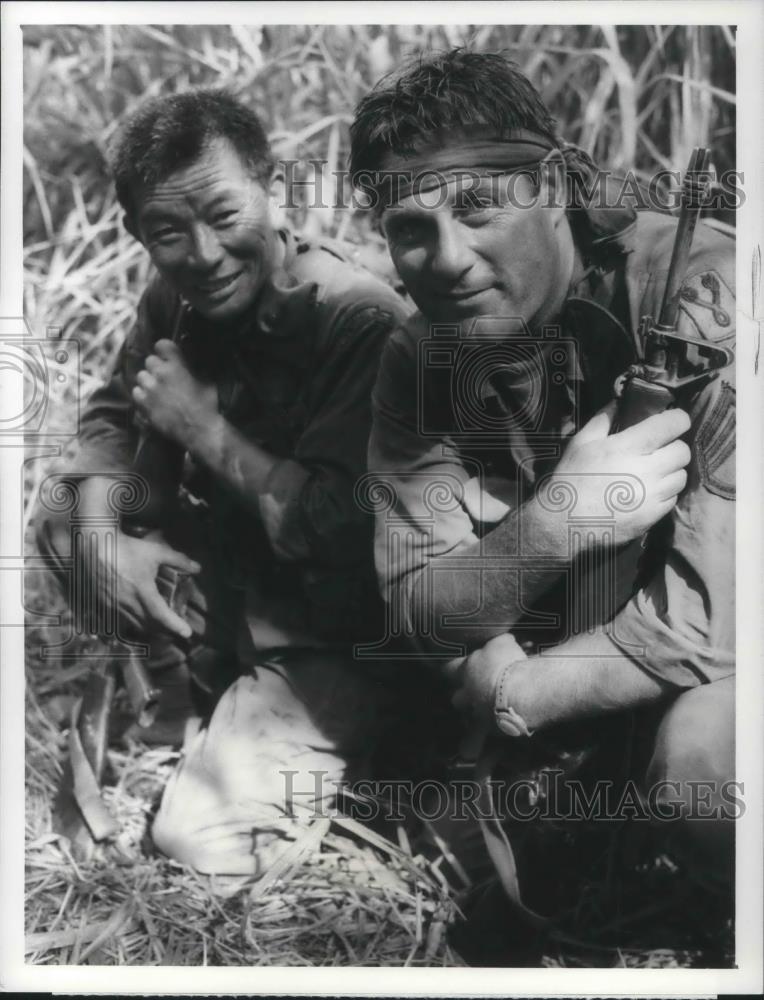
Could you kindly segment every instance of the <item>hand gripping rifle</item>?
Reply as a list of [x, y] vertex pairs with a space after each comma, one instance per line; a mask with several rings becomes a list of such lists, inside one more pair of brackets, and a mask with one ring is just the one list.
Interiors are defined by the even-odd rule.
[[706, 186], [704, 180], [709, 157], [708, 149], [698, 147], [694, 149], [684, 178], [679, 222], [670, 263], [667, 282], [657, 324], [649, 314], [641, 318], [639, 330], [640, 342], [644, 344], [644, 360], [633, 365], [615, 381], [615, 393], [619, 401], [611, 433], [628, 428], [650, 416], [682, 403], [689, 393], [697, 390], [716, 377], [733, 359], [732, 352], [702, 339], [680, 336], [677, 332], [681, 291], [688, 264], [693, 237]]
[[[649, 314], [642, 317], [639, 328], [640, 342], [644, 344], [644, 359], [633, 365], [615, 381], [615, 389], [618, 405], [611, 433], [634, 425], [654, 414], [684, 403], [687, 396], [709, 382], [734, 360], [732, 352], [701, 339], [681, 336], [677, 333], [681, 290], [687, 269], [693, 237], [705, 189], [703, 175], [707, 168], [709, 154], [707, 149], [697, 148], [693, 151], [683, 183], [681, 211], [665, 291], [657, 324]], [[521, 899], [513, 850], [504, 829], [492, 809], [488, 780], [495, 762], [490, 751], [479, 752], [485, 735], [477, 734], [477, 745], [461, 752], [467, 758], [478, 757], [477, 772], [482, 796], [488, 810], [480, 822], [487, 848], [506, 894], [516, 913], [522, 916], [531, 926], [542, 927], [550, 922], [528, 908]], [[569, 940], [566, 936], [554, 933], [555, 940]]]
[[[107, 648], [90, 674], [82, 698], [75, 707], [69, 731], [69, 756], [65, 763], [53, 808], [54, 830], [69, 838], [75, 858], [89, 858], [95, 843], [114, 837], [118, 832], [118, 825], [101, 796], [113, 699], [121, 679], [132, 713], [139, 726], [148, 728], [156, 717], [160, 692], [153, 683], [143, 661], [132, 651], [126, 655], [124, 641], [118, 636], [107, 637]], [[181, 481], [184, 452], [149, 428], [142, 431], [131, 471], [150, 485], [147, 503], [135, 517], [125, 519], [120, 527], [127, 534], [141, 538], [161, 523]], [[182, 614], [185, 597], [184, 575], [169, 567], [162, 567], [156, 583], [161, 595], [177, 613]], [[178, 339], [180, 314], [175, 326], [173, 341]], [[90, 609], [92, 621], [97, 623], [99, 616]], [[72, 558], [80, 556], [73, 547]], [[113, 586], [110, 598], [117, 598]]]

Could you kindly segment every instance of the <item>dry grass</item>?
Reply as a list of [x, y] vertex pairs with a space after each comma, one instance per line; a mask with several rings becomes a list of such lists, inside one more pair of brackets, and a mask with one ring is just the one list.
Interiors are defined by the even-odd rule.
[[[24, 32], [25, 115], [24, 154], [25, 316], [38, 337], [51, 327], [79, 343], [79, 361], [73, 354], [64, 368], [65, 380], [50, 387], [50, 425], [64, 426], [76, 400], [84, 401], [102, 378], [130, 326], [149, 266], [145, 252], [125, 231], [107, 175], [105, 152], [119, 117], [147, 96], [201, 86], [228, 86], [262, 115], [278, 157], [294, 159], [316, 158], [323, 161], [323, 191], [330, 196], [335, 189], [334, 171], [346, 166], [349, 123], [356, 102], [378, 78], [421, 50], [468, 44], [478, 49], [505, 52], [527, 72], [556, 116], [565, 137], [580, 144], [605, 167], [633, 167], [644, 180], [661, 168], [684, 169], [692, 146], [710, 144], [718, 172], [735, 166], [734, 38], [731, 30], [717, 27], [473, 26], [333, 26], [97, 26], [25, 27]], [[355, 246], [359, 258], [385, 271], [389, 266], [381, 237], [351, 210], [330, 207], [292, 210], [292, 223], [308, 235], [340, 238]], [[27, 522], [50, 459], [28, 462]]]
[[[469, 892], [443, 844], [435, 847], [427, 829], [410, 822], [395, 827], [394, 841], [347, 819], [317, 820], [299, 834], [287, 853], [260, 879], [204, 877], [156, 855], [148, 833], [152, 815], [178, 754], [167, 748], [148, 749], [138, 744], [109, 751], [105, 800], [121, 826], [117, 841], [99, 846], [90, 861], [75, 861], [66, 842], [51, 831], [51, 802], [62, 768], [70, 708], [84, 681], [83, 665], [62, 665], [37, 659], [40, 641], [50, 641], [51, 635], [30, 628], [26, 722], [26, 961], [37, 964], [454, 966], [465, 964], [450, 937]], [[501, 964], [533, 964], [550, 967], [729, 967], [735, 960], [731, 900], [718, 900], [692, 885], [655, 844], [629, 841], [628, 832], [546, 827], [530, 831], [537, 863], [560, 872], [555, 892], [557, 931], [530, 953], [522, 930], [508, 921], [486, 929], [500, 936]], [[494, 962], [481, 951], [469, 961]]]
[[99, 845], [89, 861], [75, 861], [65, 840], [51, 831], [51, 803], [65, 751], [65, 726], [79, 680], [72, 677], [56, 680], [56, 667], [39, 664], [27, 696], [27, 796], [26, 961], [39, 964], [232, 965], [460, 965], [446, 942], [444, 930], [456, 913], [454, 894], [437, 861], [412, 854], [404, 837], [400, 847], [344, 818], [314, 820], [261, 879], [205, 877], [156, 855], [147, 836], [151, 817], [178, 754], [168, 748], [148, 749], [136, 743], [124, 750], [110, 749], [108, 760], [110, 779], [103, 796], [122, 830], [116, 842]]
[[[105, 149], [119, 116], [148, 95], [205, 85], [228, 85], [263, 115], [278, 156], [325, 160], [326, 189], [347, 155], [347, 127], [355, 102], [376, 79], [418, 50], [468, 43], [479, 49], [507, 51], [532, 78], [561, 123], [561, 131], [607, 166], [634, 166], [644, 178], [660, 167], [683, 168], [693, 144], [711, 144], [718, 171], [734, 167], [734, 37], [730, 29], [714, 27], [416, 26], [350, 26], [25, 27], [25, 313], [36, 336], [52, 326], [79, 344], [79, 357], [64, 366], [65, 381], [51, 387], [50, 420], [60, 427], [101, 380], [131, 323], [147, 271], [147, 256], [125, 231], [105, 171]], [[400, 844], [372, 843], [368, 831], [326, 824], [311, 828], [312, 846], [267, 884], [203, 878], [154, 856], [145, 835], [151, 813], [174, 758], [170, 751], [111, 751], [110, 805], [122, 821], [123, 836], [85, 864], [76, 864], [49, 824], [51, 796], [60, 770], [68, 710], [82, 680], [81, 667], [40, 661], [28, 660], [27, 751], [27, 960], [43, 964], [376, 965], [460, 965], [444, 934], [457, 915], [458, 883], [445, 858]], [[575, 872], [579, 900], [563, 922], [585, 945], [559, 941], [546, 947], [543, 965], [729, 965], [731, 924], [724, 912], [707, 917], [707, 902], [692, 895], [679, 874], [654, 856], [633, 864], [613, 884], [606, 853]], [[349, 241], [367, 260], [385, 260], [380, 239], [351, 212], [296, 209], [293, 224], [313, 236], [328, 235]], [[49, 611], [61, 602], [42, 575], [34, 574], [26, 590], [31, 611]], [[32, 522], [37, 492], [49, 466], [48, 458], [27, 462], [26, 527]], [[36, 649], [43, 637], [32, 627], [29, 647]]]

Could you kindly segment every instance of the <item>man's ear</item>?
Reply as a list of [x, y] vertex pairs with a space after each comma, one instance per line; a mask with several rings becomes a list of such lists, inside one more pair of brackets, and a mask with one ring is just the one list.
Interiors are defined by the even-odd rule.
[[270, 220], [272, 225], [275, 230], [281, 229], [285, 227], [287, 223], [286, 214], [286, 190], [285, 177], [283, 171], [277, 169], [270, 179], [268, 190]]
[[143, 244], [144, 242], [141, 236], [140, 231], [133, 218], [130, 214], [124, 212], [122, 220], [124, 227], [137, 241]]
[[565, 161], [559, 148], [549, 152], [539, 165], [539, 205], [551, 212], [553, 225], [557, 226], [565, 216], [567, 204], [567, 178]]

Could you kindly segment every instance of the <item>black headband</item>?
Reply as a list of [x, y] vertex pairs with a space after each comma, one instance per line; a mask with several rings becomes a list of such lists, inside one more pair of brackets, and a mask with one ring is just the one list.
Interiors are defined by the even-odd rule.
[[[380, 171], [356, 179], [357, 185], [375, 192], [377, 208], [391, 207], [412, 193], [423, 193], [445, 184], [456, 176], [473, 175], [486, 176], [534, 171], [552, 150], [559, 150], [564, 160], [568, 179], [568, 214], [586, 253], [594, 255], [629, 252], [636, 216], [635, 210], [620, 197], [617, 183], [605, 172], [599, 170], [588, 154], [574, 145], [563, 143], [558, 145], [550, 137], [522, 128], [502, 130], [490, 125], [470, 125], [454, 128], [423, 131], [411, 152], [389, 152], [383, 157]], [[582, 192], [599, 190], [606, 201], [582, 197]]]
[[451, 129], [440, 129], [422, 133], [416, 149], [406, 153], [389, 152], [384, 156], [379, 172], [360, 182], [377, 192], [379, 207], [389, 207], [412, 194], [429, 191], [448, 182], [449, 176], [472, 173], [482, 175], [514, 173], [535, 168], [553, 150], [558, 148], [550, 138], [525, 129], [511, 129], [500, 135], [494, 126], [474, 125]]

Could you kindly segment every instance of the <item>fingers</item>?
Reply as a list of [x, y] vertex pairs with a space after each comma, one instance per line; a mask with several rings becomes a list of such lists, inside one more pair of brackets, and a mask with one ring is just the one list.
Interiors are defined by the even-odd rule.
[[681, 469], [670, 474], [663, 479], [658, 489], [658, 498], [664, 500], [675, 500], [685, 487], [687, 482], [687, 473], [685, 469]]
[[676, 408], [667, 410], [649, 417], [637, 424], [614, 435], [614, 442], [617, 438], [620, 444], [630, 449], [634, 449], [643, 454], [649, 454], [670, 443], [685, 433], [690, 428], [691, 422], [689, 416], [684, 409]]
[[163, 363], [161, 358], [154, 354], [147, 355], [144, 365], [144, 369], [154, 375], [160, 367], [161, 369]]
[[120, 621], [124, 627], [136, 633], [144, 632], [146, 626], [146, 614], [144, 608], [135, 609], [131, 606], [120, 603], [118, 607], [118, 612]]
[[189, 624], [173, 611], [162, 598], [156, 585], [142, 589], [139, 594], [148, 615], [158, 624], [179, 637], [186, 639], [190, 638], [192, 630]]
[[174, 342], [168, 339], [160, 339], [154, 346], [154, 353], [159, 359], [169, 360], [180, 355], [180, 349]]
[[89, 583], [96, 585], [96, 595], [100, 610], [103, 614], [116, 612], [122, 625], [136, 634], [146, 629], [146, 613], [143, 603], [134, 587], [119, 580], [114, 581], [109, 568], [99, 563]]
[[158, 564], [165, 565], [179, 570], [182, 572], [194, 575], [199, 573], [201, 569], [200, 564], [179, 551], [173, 549], [165, 542], [157, 543], [158, 555]]
[[483, 488], [477, 477], [473, 477], [464, 484], [463, 498], [462, 502], [465, 509], [474, 522], [497, 522], [503, 519], [509, 511], [509, 506], [502, 500], [491, 495], [488, 488]]
[[575, 436], [576, 442], [582, 444], [590, 441], [603, 440], [608, 437], [616, 411], [617, 401], [613, 399], [594, 415]]
[[664, 475], [669, 475], [687, 466], [691, 458], [691, 449], [682, 439], [677, 439], [653, 453], [650, 459], [654, 469]]
[[676, 505], [678, 497], [678, 493], [666, 499], [655, 506], [655, 516], [651, 523], [651, 525], [655, 524], [672, 511]]
[[142, 602], [137, 599], [134, 594], [126, 594], [123, 588], [118, 588], [116, 594], [112, 586], [107, 587], [103, 585], [103, 581], [99, 579], [98, 598], [105, 610], [107, 603], [114, 607], [123, 626], [136, 633], [146, 630], [146, 614]]
[[136, 380], [137, 385], [144, 389], [150, 391], [156, 388], [157, 382], [155, 376], [148, 371], [143, 370], [137, 374]]

